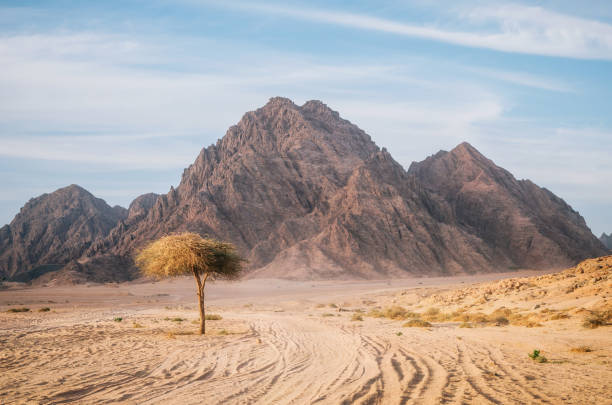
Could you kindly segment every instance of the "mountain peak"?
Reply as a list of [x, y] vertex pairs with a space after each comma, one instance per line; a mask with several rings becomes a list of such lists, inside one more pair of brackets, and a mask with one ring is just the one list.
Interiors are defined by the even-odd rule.
[[271, 97], [267, 103], [261, 108], [268, 108], [278, 106], [282, 106], [297, 107], [297, 106], [291, 99], [277, 96], [278, 97]]

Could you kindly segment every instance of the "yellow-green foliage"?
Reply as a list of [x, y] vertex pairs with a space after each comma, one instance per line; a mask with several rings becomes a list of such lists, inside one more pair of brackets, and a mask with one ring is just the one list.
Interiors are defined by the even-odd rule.
[[210, 239], [206, 239], [195, 233], [183, 233], [163, 237], [149, 244], [136, 256], [135, 261], [144, 275], [159, 278], [190, 274], [194, 272], [201, 274], [207, 273], [214, 278], [232, 279], [238, 277], [242, 269], [243, 260], [237, 253], [233, 244]]
[[206, 320], [220, 320], [223, 318], [220, 315], [216, 314], [206, 314], [205, 317]]

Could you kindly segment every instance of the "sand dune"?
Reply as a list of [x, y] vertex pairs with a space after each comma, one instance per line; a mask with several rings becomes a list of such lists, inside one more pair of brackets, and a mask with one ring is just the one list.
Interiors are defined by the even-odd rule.
[[[447, 279], [454, 287], [429, 279], [371, 283], [299, 283], [253, 280], [238, 284], [210, 286], [209, 311], [223, 315], [223, 320], [209, 321], [207, 336], [194, 335], [197, 314], [191, 283], [188, 279], [152, 284], [125, 284], [114, 288], [107, 286], [15, 290], [1, 291], [0, 368], [0, 403], [147, 403], [374, 404], [454, 404], [611, 403], [612, 364], [609, 357], [612, 339], [609, 328], [584, 329], [580, 315], [553, 321], [543, 321], [543, 327], [529, 328], [518, 326], [460, 328], [458, 322], [434, 322], [430, 328], [403, 328], [403, 321], [365, 316], [368, 310], [399, 304], [415, 310], [425, 310], [427, 302], [440, 302], [440, 297], [461, 295], [460, 291], [486, 288], [497, 283], [463, 287], [477, 278]], [[535, 363], [526, 354], [537, 348], [549, 359], [547, 363]], [[24, 313], [7, 313], [5, 309], [26, 306], [32, 311]], [[583, 345], [592, 348], [591, 352], [572, 352]], [[50, 312], [36, 312], [43, 305], [51, 308]]]

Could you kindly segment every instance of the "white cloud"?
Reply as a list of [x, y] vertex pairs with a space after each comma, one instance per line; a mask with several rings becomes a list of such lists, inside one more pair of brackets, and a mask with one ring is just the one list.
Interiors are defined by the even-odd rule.
[[84, 163], [88, 165], [111, 166], [126, 169], [157, 169], [180, 168], [185, 167], [193, 161], [200, 149], [193, 142], [183, 142], [176, 140], [166, 140], [163, 146], [143, 142], [142, 138], [136, 138], [113, 136], [106, 138], [101, 136], [3, 136], [0, 139], [0, 156], [20, 158]]
[[[593, 59], [612, 59], [612, 25], [592, 20], [564, 15], [538, 7], [531, 7], [509, 4], [493, 7], [479, 7], [464, 11], [462, 23], [472, 23], [466, 29], [448, 29], [431, 26], [413, 24], [361, 14], [331, 11], [321, 9], [290, 7], [267, 3], [255, 3], [251, 2], [231, 3], [224, 2], [222, 6], [245, 10], [278, 15], [316, 22], [418, 38], [422, 38], [465, 46], [491, 49], [499, 51], [574, 58]], [[494, 23], [495, 29], [482, 28], [480, 32], [475, 31], [474, 23]]]
[[526, 87], [564, 93], [573, 92], [574, 90], [572, 87], [560, 81], [549, 78], [543, 77], [522, 72], [516, 72], [500, 70], [471, 67], [468, 67], [467, 70], [483, 76], [502, 81]]

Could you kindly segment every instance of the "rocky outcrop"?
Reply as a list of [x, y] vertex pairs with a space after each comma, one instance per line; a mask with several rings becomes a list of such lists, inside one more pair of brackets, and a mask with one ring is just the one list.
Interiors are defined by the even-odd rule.
[[[233, 242], [247, 259], [250, 276], [308, 279], [335, 278], [375, 278], [499, 271], [517, 267], [536, 268], [562, 267], [588, 257], [601, 255], [605, 250], [586, 226], [581, 216], [556, 196], [528, 181], [519, 181], [465, 143], [450, 152], [440, 152], [405, 171], [385, 149], [380, 150], [367, 134], [319, 101], [310, 101], [301, 106], [283, 98], [273, 98], [264, 107], [248, 113], [215, 144], [203, 149], [193, 164], [184, 171], [180, 184], [163, 195], [148, 194], [136, 198], [127, 211], [108, 220], [112, 227], [82, 238], [83, 242], [44, 263], [61, 263], [65, 268], [55, 274], [61, 279], [86, 280], [120, 280], [136, 276], [131, 261], [134, 252], [151, 240], [172, 232], [190, 231]], [[0, 230], [0, 239], [13, 232], [11, 228]], [[52, 275], [47, 275], [44, 282], [53, 282]]]
[[38, 277], [47, 272], [60, 269], [73, 259], [79, 258], [90, 246], [94, 240], [105, 237], [121, 220], [126, 218], [128, 214], [126, 209], [119, 207], [111, 207], [82, 188], [76, 185], [71, 185], [49, 194], [45, 194], [27, 202], [11, 223], [0, 229], [0, 277], [17, 281], [25, 281]]
[[609, 235], [605, 234], [607, 233], [602, 233], [602, 234], [599, 239], [602, 243], [608, 250], [612, 251], [612, 233]]

